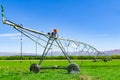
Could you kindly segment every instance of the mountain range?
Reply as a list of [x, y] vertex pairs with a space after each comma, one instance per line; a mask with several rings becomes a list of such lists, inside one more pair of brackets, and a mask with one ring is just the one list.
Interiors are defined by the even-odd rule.
[[[114, 50], [102, 51], [103, 52], [107, 55], [120, 55], [120, 49], [116, 49]], [[10, 56], [19, 55], [20, 57], [21, 53], [16, 52], [0, 52], [0, 56]], [[84, 55], [96, 55], [94, 54], [91, 52], [92, 53], [82, 52], [83, 53], [78, 52], [69, 52], [68, 56], [69, 55], [79, 56]], [[56, 52], [51, 52], [46, 55], [48, 56], [62, 56], [63, 54], [63, 53], [59, 51], [54, 51]], [[33, 53], [22, 53], [24, 55], [28, 55], [35, 56], [37, 54]], [[39, 53], [39, 55], [40, 55], [40, 54]]]
[[103, 51], [108, 55], [120, 55], [120, 49], [113, 49], [115, 50]]

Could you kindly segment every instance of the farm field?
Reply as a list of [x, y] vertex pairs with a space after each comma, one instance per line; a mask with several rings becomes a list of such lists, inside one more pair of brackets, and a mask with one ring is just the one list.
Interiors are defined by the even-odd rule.
[[[19, 60], [0, 60], [0, 80], [119, 80], [120, 76], [120, 60], [114, 60], [107, 62], [103, 62], [101, 61], [97, 62], [93, 62], [90, 60], [73, 60], [73, 62], [77, 63], [80, 67], [80, 73], [76, 74], [69, 74], [68, 75], [67, 70], [59, 69], [51, 69], [39, 70], [41, 71], [37, 74], [31, 73], [29, 70], [29, 66], [33, 63], [37, 63], [40, 61], [34, 60], [26, 60], [22, 61], [22, 63], [21, 64]], [[43, 62], [41, 66], [55, 66], [53, 65], [62, 66], [67, 66], [69, 64], [68, 61], [64, 60], [47, 60], [43, 61]]]

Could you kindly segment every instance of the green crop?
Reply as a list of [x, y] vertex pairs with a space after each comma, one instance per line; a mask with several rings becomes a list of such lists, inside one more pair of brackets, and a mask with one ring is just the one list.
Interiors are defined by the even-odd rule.
[[[33, 63], [37, 63], [40, 61], [30, 60], [26, 60], [22, 61], [22, 63], [21, 64], [19, 60], [0, 60], [0, 80], [119, 80], [120, 74], [120, 62], [119, 60], [115, 60], [106, 62], [98, 61], [100, 62], [93, 62], [90, 60], [74, 60], [73, 62], [78, 64], [80, 67], [80, 73], [76, 74], [69, 74], [68, 75], [67, 70], [57, 69], [51, 69], [39, 70], [41, 71], [37, 74], [31, 73], [29, 70], [29, 66]], [[68, 66], [68, 61], [64, 60], [47, 60], [43, 61], [43, 62], [41, 66], [55, 66], [53, 65], [62, 66]]]

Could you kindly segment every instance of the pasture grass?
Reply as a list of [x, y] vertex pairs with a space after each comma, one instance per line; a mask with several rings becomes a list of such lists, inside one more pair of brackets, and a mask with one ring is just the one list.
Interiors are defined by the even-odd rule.
[[[119, 80], [120, 76], [120, 62], [119, 60], [115, 60], [107, 62], [103, 62], [101, 61], [97, 62], [93, 62], [90, 60], [73, 60], [73, 62], [78, 64], [80, 67], [80, 73], [76, 74], [69, 74], [68, 75], [67, 70], [61, 69], [51, 69], [39, 70], [41, 71], [37, 74], [31, 73], [29, 70], [29, 66], [33, 63], [37, 63], [40, 61], [34, 60], [26, 60], [22, 61], [22, 63], [21, 64], [19, 60], [0, 60], [0, 80]], [[55, 66], [53, 65], [62, 66], [68, 66], [68, 61], [64, 60], [47, 60], [43, 61], [43, 62], [41, 66]]]

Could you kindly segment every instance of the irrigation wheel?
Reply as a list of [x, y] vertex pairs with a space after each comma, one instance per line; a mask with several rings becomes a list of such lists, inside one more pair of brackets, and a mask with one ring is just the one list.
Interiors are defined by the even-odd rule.
[[79, 73], [80, 72], [80, 68], [78, 64], [72, 63], [70, 63], [67, 68], [68, 73], [70, 74], [75, 73]]
[[30, 68], [30, 72], [38, 73], [40, 70], [40, 66], [37, 64], [31, 64]]

